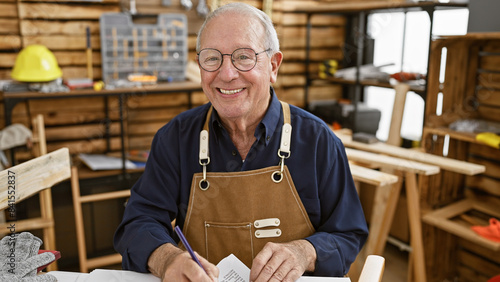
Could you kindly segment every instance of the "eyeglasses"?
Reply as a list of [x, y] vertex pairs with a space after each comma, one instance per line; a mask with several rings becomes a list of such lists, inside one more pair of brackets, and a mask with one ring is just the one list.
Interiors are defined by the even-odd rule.
[[201, 50], [198, 54], [198, 61], [202, 69], [209, 72], [213, 72], [218, 70], [221, 66], [223, 62], [223, 56], [230, 56], [233, 66], [240, 71], [246, 72], [252, 70], [255, 66], [257, 62], [257, 57], [259, 54], [272, 50], [269, 48], [257, 54], [253, 49], [249, 48], [241, 48], [237, 49], [230, 54], [223, 54], [217, 49], [208, 48]]

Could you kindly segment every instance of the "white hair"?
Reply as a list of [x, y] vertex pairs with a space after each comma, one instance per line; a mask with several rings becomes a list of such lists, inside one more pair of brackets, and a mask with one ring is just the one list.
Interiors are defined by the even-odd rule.
[[233, 3], [226, 4], [218, 8], [209, 14], [202, 25], [198, 33], [196, 45], [196, 52], [200, 52], [201, 44], [200, 39], [203, 32], [207, 24], [213, 19], [227, 12], [234, 12], [239, 13], [244, 15], [248, 15], [258, 20], [262, 25], [264, 29], [265, 34], [263, 43], [265, 49], [271, 49], [267, 53], [269, 56], [279, 51], [279, 42], [278, 38], [277, 33], [271, 20], [267, 14], [260, 10], [248, 4], [240, 2], [235, 2]]

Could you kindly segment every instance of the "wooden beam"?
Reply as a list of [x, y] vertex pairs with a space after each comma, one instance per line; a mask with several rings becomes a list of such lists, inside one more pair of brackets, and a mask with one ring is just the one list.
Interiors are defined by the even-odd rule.
[[352, 136], [341, 132], [342, 131], [335, 131], [335, 133], [342, 141], [346, 147], [353, 148], [370, 152], [388, 155], [403, 159], [434, 165], [443, 169], [468, 175], [473, 175], [481, 173], [485, 171], [485, 167], [484, 166], [448, 158], [438, 156], [414, 150], [389, 145], [382, 142], [378, 142], [373, 144], [369, 144], [353, 141]]

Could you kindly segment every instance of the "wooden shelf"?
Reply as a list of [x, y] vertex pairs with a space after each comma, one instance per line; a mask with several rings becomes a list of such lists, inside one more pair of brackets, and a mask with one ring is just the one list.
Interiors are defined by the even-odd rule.
[[308, 2], [287, 3], [280, 8], [281, 11], [287, 12], [308, 13], [312, 14], [317, 13], [358, 13], [364, 11], [385, 11], [396, 12], [402, 9], [408, 10], [415, 9], [433, 8], [438, 7], [444, 8], [451, 7], [449, 8], [458, 7], [467, 7], [467, 4], [462, 2], [452, 1], [448, 3], [444, 3], [434, 0], [433, 1], [417, 2], [395, 1], [376, 1], [354, 2], [316, 2], [312, 3]]
[[460, 132], [452, 130], [448, 128], [440, 127], [441, 128], [436, 128], [424, 127], [423, 132], [423, 137], [424, 137], [429, 134], [444, 136], [448, 135], [451, 138], [462, 141], [471, 142], [469, 143], [483, 144], [483, 143], [476, 140], [476, 134], [474, 133], [464, 132]]
[[[382, 82], [375, 80], [363, 80], [358, 83], [363, 86], [371, 86], [394, 89], [392, 88], [395, 86], [387, 82]], [[329, 77], [325, 79], [321, 79], [317, 78], [318, 80], [322, 80], [346, 85], [356, 85], [356, 80], [351, 80], [339, 78], [331, 77]], [[425, 90], [425, 85], [420, 85], [418, 86], [414, 85], [410, 85], [410, 90], [417, 93], [423, 93]]]

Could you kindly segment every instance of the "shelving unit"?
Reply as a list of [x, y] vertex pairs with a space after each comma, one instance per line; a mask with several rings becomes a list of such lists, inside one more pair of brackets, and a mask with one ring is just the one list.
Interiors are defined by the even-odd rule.
[[[366, 35], [366, 19], [369, 13], [388, 13], [418, 11], [425, 11], [429, 15], [430, 21], [429, 36], [430, 34], [429, 47], [433, 35], [432, 32], [433, 27], [434, 11], [441, 9], [459, 8], [463, 8], [467, 7], [467, 3], [455, 1], [447, 3], [443, 3], [433, 0], [434, 1], [416, 2], [388, 1], [342, 2], [318, 2], [305, 4], [301, 3], [293, 4], [292, 2], [281, 10], [292, 13], [302, 13], [307, 15], [306, 55], [305, 68], [307, 71], [311, 62], [310, 57], [311, 45], [310, 41], [311, 35], [311, 16], [319, 14], [335, 14], [348, 16], [350, 25], [357, 24], [355, 48], [356, 52], [355, 65], [357, 71], [355, 80], [350, 80], [331, 78], [326, 79], [333, 83], [337, 83], [355, 86], [354, 93], [351, 98], [352, 101], [360, 101], [364, 86], [374, 86], [392, 88], [391, 84], [369, 81], [361, 81], [360, 76], [359, 67], [363, 64], [364, 42]], [[309, 100], [309, 87], [317, 77], [312, 77], [309, 72], [306, 72], [306, 80], [304, 100], [305, 108], [308, 108]], [[421, 96], [425, 101], [427, 90], [427, 79], [426, 84], [422, 87], [412, 87], [411, 91], [414, 91]], [[357, 124], [355, 124], [357, 109], [357, 103], [354, 103], [354, 111], [352, 124], [354, 132]], [[357, 17], [357, 23], [354, 22]], [[429, 56], [427, 65], [429, 65]]]

